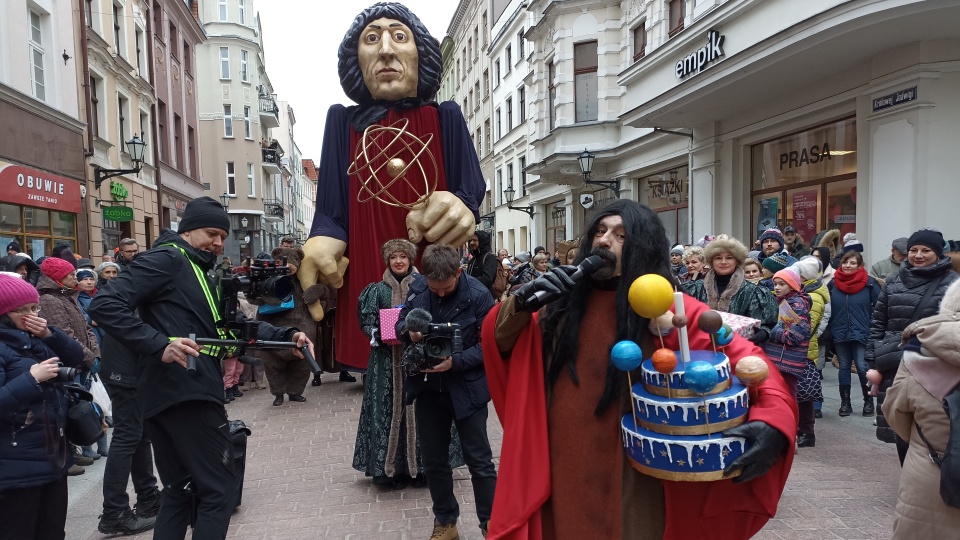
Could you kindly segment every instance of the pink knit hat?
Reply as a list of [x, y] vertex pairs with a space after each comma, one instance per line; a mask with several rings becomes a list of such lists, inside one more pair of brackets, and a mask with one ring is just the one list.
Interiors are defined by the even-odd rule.
[[790, 286], [794, 291], [799, 292], [801, 291], [801, 284], [802, 282], [799, 275], [793, 270], [786, 268], [774, 274], [773, 278], [782, 280]]
[[38, 291], [29, 283], [19, 278], [15, 278], [5, 275], [0, 275], [0, 314], [6, 314], [19, 308], [27, 304], [39, 302], [39, 298]]
[[68, 275], [76, 270], [75, 267], [65, 260], [55, 257], [47, 257], [41, 264], [41, 270], [43, 274], [59, 283]]

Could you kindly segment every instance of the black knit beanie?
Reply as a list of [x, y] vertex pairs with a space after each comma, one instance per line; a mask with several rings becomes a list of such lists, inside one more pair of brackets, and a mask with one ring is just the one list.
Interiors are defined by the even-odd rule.
[[230, 232], [230, 221], [228, 216], [222, 205], [217, 201], [209, 197], [204, 196], [193, 200], [187, 204], [182, 218], [177, 229], [180, 233], [196, 229], [211, 227]]
[[946, 245], [942, 235], [939, 231], [928, 229], [921, 229], [910, 236], [907, 243], [908, 248], [918, 245], [922, 245], [928, 247], [939, 256], [943, 254], [945, 246]]

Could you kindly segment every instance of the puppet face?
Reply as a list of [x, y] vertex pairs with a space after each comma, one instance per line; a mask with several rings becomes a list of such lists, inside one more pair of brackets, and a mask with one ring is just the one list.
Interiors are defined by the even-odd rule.
[[394, 101], [409, 97], [416, 97], [418, 84], [418, 53], [412, 32], [405, 24], [394, 19], [382, 18], [370, 22], [360, 36], [358, 46], [358, 60], [366, 86], [374, 99]]

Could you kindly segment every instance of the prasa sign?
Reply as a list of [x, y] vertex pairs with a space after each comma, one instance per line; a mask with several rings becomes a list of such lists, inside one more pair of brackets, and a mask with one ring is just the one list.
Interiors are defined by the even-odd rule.
[[44, 171], [7, 163], [0, 161], [0, 200], [16, 204], [52, 209], [64, 212], [75, 213], [81, 212], [80, 182]]

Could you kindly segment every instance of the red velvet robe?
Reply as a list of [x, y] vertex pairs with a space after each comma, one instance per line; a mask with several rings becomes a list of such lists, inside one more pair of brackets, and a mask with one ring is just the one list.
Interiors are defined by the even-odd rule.
[[[499, 304], [484, 322], [482, 339], [488, 382], [492, 398], [504, 430], [497, 490], [487, 539], [540, 540], [543, 532], [540, 509], [551, 495], [549, 441], [547, 431], [547, 408], [543, 370], [541, 337], [537, 316], [520, 336], [509, 360], [502, 360], [495, 341], [495, 329]], [[755, 390], [751, 390], [751, 405], [748, 419], [764, 421], [788, 437], [789, 443], [787, 454], [764, 476], [742, 484], [735, 484], [730, 480], [707, 482], [685, 482], [663, 481], [666, 510], [664, 539], [673, 540], [702, 539], [723, 540], [738, 540], [750, 538], [774, 515], [793, 461], [798, 413], [794, 399], [778, 370], [768, 361], [771, 376]], [[749, 355], [766, 358], [760, 349], [740, 336], [736, 336], [724, 350], [734, 367], [739, 359]], [[688, 329], [691, 350], [712, 348], [709, 336], [692, 325]], [[709, 307], [684, 294], [685, 311], [689, 320], [694, 321]], [[664, 337], [665, 347], [679, 350], [678, 331]], [[620, 456], [596, 456], [598, 460], [620, 459]], [[589, 497], [589, 486], [584, 486], [583, 497]], [[620, 430], [619, 421], [610, 428]]]

